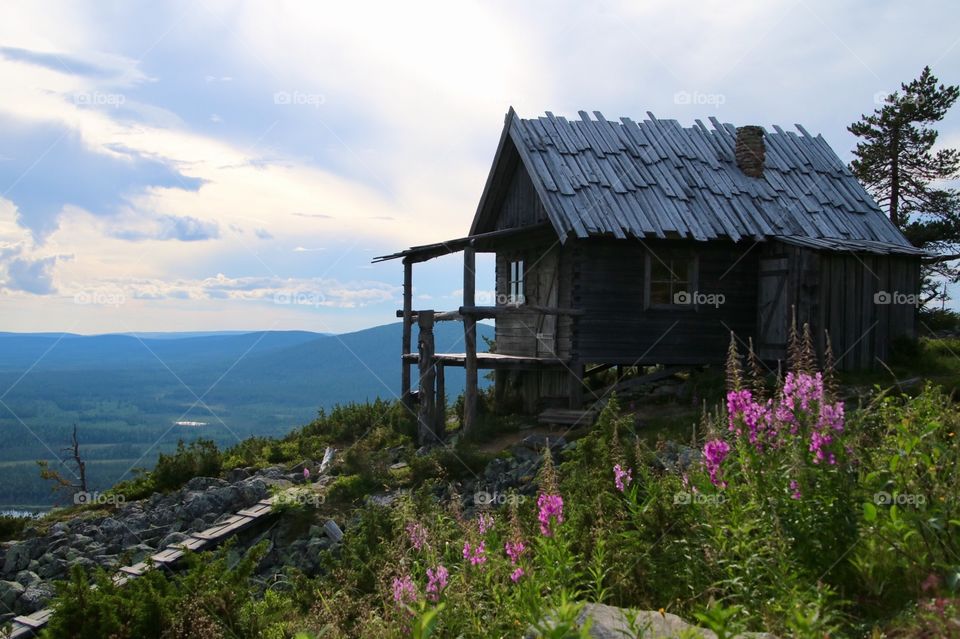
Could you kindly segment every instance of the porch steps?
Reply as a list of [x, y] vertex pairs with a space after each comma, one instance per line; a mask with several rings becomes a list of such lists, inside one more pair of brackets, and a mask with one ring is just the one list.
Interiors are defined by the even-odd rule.
[[546, 424], [572, 426], [589, 426], [594, 423], [599, 413], [600, 408], [594, 407], [586, 409], [572, 409], [554, 408], [546, 409], [538, 415], [538, 422], [542, 424]]

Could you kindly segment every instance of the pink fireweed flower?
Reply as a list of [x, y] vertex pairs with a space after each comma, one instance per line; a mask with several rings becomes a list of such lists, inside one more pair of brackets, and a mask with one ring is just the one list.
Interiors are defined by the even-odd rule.
[[615, 488], [622, 493], [624, 492], [626, 488], [632, 481], [632, 470], [628, 469], [624, 470], [618, 463], [613, 467]]
[[736, 418], [741, 415], [744, 411], [752, 402], [752, 393], [748, 390], [742, 390], [738, 391], [731, 391], [727, 393], [728, 428], [731, 432], [735, 432], [739, 435], [742, 431], [736, 423]]
[[521, 541], [513, 542], [509, 541], [505, 543], [505, 552], [510, 559], [512, 564], [517, 564], [521, 555], [525, 552], [525, 544]]
[[726, 482], [721, 479], [720, 466], [730, 452], [730, 447], [728, 443], [722, 440], [717, 439], [706, 442], [703, 449], [704, 461], [710, 477], [710, 480], [715, 486], [726, 487]]
[[791, 480], [789, 485], [791, 492], [791, 499], [798, 500], [802, 498], [802, 494], [800, 490], [799, 483], [795, 480]]
[[417, 589], [409, 575], [393, 578], [393, 598], [396, 603], [403, 605], [411, 605], [417, 600]]
[[494, 525], [494, 518], [490, 515], [486, 513], [483, 513], [478, 516], [477, 526], [478, 530], [481, 535], [486, 534], [487, 531], [492, 529]]
[[525, 572], [522, 567], [518, 567], [511, 573], [510, 578], [515, 584], [524, 576]]
[[408, 535], [411, 546], [418, 552], [422, 550], [427, 544], [427, 533], [426, 529], [422, 524], [415, 522], [408, 522], [405, 528]]
[[447, 586], [449, 574], [448, 570], [443, 565], [439, 565], [434, 569], [427, 569], [426, 572], [428, 579], [428, 583], [426, 589], [427, 597], [433, 601], [437, 601], [441, 593]]
[[538, 517], [540, 524], [541, 534], [548, 537], [552, 536], [552, 530], [551, 525], [553, 519], [558, 524], [563, 523], [563, 498], [559, 495], [549, 495], [542, 492], [538, 498], [538, 504], [539, 512]]
[[305, 480], [309, 480], [310, 476], [310, 472], [309, 468], [305, 467], [304, 466], [303, 472], [303, 476]]
[[465, 542], [463, 549], [463, 558], [468, 561], [474, 566], [482, 564], [486, 562], [485, 547], [485, 542], [480, 542], [475, 548], [469, 542]]

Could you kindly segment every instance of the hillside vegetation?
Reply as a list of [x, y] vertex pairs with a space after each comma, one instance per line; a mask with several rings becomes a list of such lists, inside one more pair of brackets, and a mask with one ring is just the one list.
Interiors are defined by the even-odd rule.
[[[306, 527], [332, 517], [344, 523], [344, 542], [323, 556], [321, 573], [308, 577], [290, 568], [286, 580], [266, 585], [250, 578], [266, 549], [254, 546], [242, 559], [230, 546], [173, 576], [157, 570], [120, 588], [79, 568], [62, 588], [48, 637], [518, 637], [527, 632], [546, 637], [588, 636], [576, 621], [585, 601], [676, 614], [728, 638], [743, 630], [768, 631], [782, 637], [955, 637], [960, 635], [960, 484], [960, 413], [948, 394], [930, 383], [907, 395], [876, 389], [857, 403], [843, 404], [832, 372], [819, 372], [797, 342], [789, 375], [778, 383], [753, 373], [751, 361], [731, 352], [724, 399], [698, 422], [691, 448], [653, 443], [633, 415], [611, 399], [593, 430], [552, 454], [546, 446], [534, 477], [502, 497], [480, 504], [469, 492], [497, 463], [466, 441], [417, 455], [411, 440], [414, 425], [399, 405], [387, 401], [339, 407], [282, 439], [253, 439], [221, 452], [194, 445], [164, 459], [153, 474], [115, 488], [130, 498], [174, 487], [207, 463], [206, 471], [315, 460], [332, 444], [341, 451], [323, 504], [286, 506], [280, 516]], [[645, 636], [639, 616], [635, 636]]]

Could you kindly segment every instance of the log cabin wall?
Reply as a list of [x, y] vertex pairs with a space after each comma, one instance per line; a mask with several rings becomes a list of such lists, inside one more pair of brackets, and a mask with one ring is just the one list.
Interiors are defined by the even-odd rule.
[[[755, 332], [757, 311], [757, 251], [748, 243], [716, 242], [586, 240], [568, 243], [573, 259], [572, 306], [585, 310], [585, 314], [577, 319], [574, 337], [574, 355], [582, 362], [633, 364], [699, 364], [723, 361], [731, 329], [744, 340]], [[653, 261], [671, 256], [689, 256], [696, 261], [696, 289], [701, 295], [722, 294], [725, 299], [721, 305], [688, 305], [650, 306], [647, 297], [647, 253]]]
[[[919, 260], [913, 257], [867, 254], [821, 253], [818, 256], [819, 268], [818, 321], [813, 325], [821, 327], [817, 342], [822, 354], [824, 328], [828, 330], [839, 368], [846, 370], [874, 368], [890, 358], [892, 346], [898, 338], [915, 339], [917, 334], [917, 307], [905, 298], [918, 295]], [[812, 251], [799, 249], [807, 254]]]
[[761, 285], [760, 315], [761, 335], [766, 332], [762, 327], [773, 317], [778, 325], [769, 329], [770, 333], [782, 335], [782, 344], [761, 353], [766, 359], [784, 359], [792, 305], [796, 310], [798, 328], [809, 322], [818, 356], [822, 360], [826, 340], [824, 329], [829, 333], [838, 368], [848, 370], [872, 368], [889, 359], [893, 343], [899, 338], [915, 339], [917, 334], [917, 308], [908, 299], [918, 294], [920, 259], [912, 256], [843, 252], [829, 252], [772, 242], [761, 250], [761, 277], [766, 264], [784, 265], [786, 269], [770, 290], [782, 289], [783, 295], [774, 302], [780, 311], [768, 313], [765, 323], [763, 308], [771, 308], [772, 300], [764, 298]]

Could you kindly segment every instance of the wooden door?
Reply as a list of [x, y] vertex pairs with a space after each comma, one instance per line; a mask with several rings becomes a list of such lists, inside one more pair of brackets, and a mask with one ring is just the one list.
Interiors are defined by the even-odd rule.
[[[549, 308], [556, 308], [558, 304], [558, 297], [559, 262], [557, 251], [552, 251], [545, 255], [537, 266], [537, 276], [538, 280], [537, 297], [534, 303]], [[551, 314], [543, 314], [538, 318], [537, 327], [537, 357], [556, 357], [558, 316]]]
[[789, 315], [788, 300], [788, 270], [789, 260], [785, 256], [774, 258], [760, 258], [759, 264], [758, 317], [756, 347], [758, 356], [763, 359], [773, 360], [785, 358], [788, 334]]

